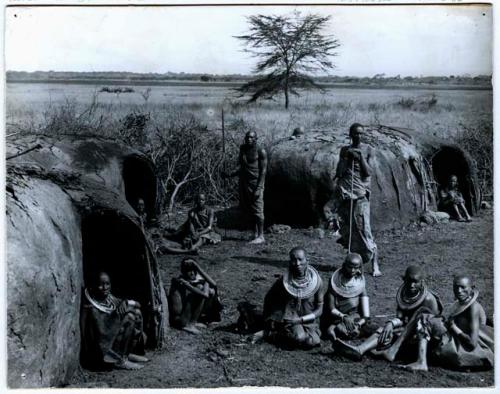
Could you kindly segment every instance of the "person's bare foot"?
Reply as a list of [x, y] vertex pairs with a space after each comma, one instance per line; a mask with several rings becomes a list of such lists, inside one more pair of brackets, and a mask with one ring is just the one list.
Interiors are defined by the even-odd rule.
[[194, 325], [195, 327], [200, 328], [207, 328], [207, 325], [203, 323], [199, 322], [196, 322]]
[[149, 359], [143, 356], [131, 353], [128, 356], [128, 360], [132, 362], [139, 363], [145, 363], [150, 361]]
[[372, 268], [372, 275], [373, 277], [377, 277], [382, 276], [382, 272], [380, 270], [378, 263], [373, 263]]
[[196, 335], [197, 335], [201, 334], [201, 330], [200, 332], [194, 325], [190, 325], [183, 327], [182, 330], [189, 333]]
[[415, 371], [428, 371], [428, 367], [426, 363], [418, 362], [419, 361], [406, 365], [399, 365], [398, 367], [403, 369]]
[[114, 368], [118, 369], [131, 370], [138, 370], [143, 368], [144, 366], [140, 364], [133, 362], [130, 361], [126, 359], [125, 359], [116, 364], [115, 363]]
[[265, 240], [263, 236], [260, 236], [256, 238], [250, 241], [249, 240], [249, 244], [260, 244], [265, 243]]
[[355, 361], [359, 361], [362, 359], [362, 355], [357, 346], [354, 346], [347, 343], [339, 339], [338, 339], [333, 342], [333, 349], [340, 354], [350, 359]]

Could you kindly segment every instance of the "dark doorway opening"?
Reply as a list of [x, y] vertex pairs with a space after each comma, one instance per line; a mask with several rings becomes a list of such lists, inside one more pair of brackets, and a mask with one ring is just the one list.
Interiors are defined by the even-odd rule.
[[466, 207], [470, 214], [474, 214], [476, 211], [476, 190], [471, 173], [470, 165], [463, 152], [458, 149], [451, 147], [444, 147], [435, 154], [432, 159], [432, 168], [435, 180], [438, 184], [438, 188], [446, 186], [451, 175], [456, 175], [458, 179], [459, 187], [461, 193], [464, 198]]
[[156, 217], [157, 191], [157, 180], [151, 165], [145, 160], [139, 156], [130, 156], [125, 159], [123, 165], [123, 175], [125, 190], [125, 195], [127, 200], [132, 207], [137, 210], [137, 204], [139, 199], [142, 198], [145, 203], [145, 208], [149, 219]]
[[92, 285], [94, 279], [99, 272], [103, 271], [109, 274], [111, 281], [111, 291], [116, 297], [138, 301], [141, 305], [145, 332], [148, 337], [148, 347], [155, 347], [158, 341], [152, 308], [152, 284], [150, 272], [151, 267], [148, 261], [149, 253], [142, 231], [129, 219], [112, 211], [99, 211], [84, 218], [82, 222], [82, 243], [84, 286], [88, 287]]

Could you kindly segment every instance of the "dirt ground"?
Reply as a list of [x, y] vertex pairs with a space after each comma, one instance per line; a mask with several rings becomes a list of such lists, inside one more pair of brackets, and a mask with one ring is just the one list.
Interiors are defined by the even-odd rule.
[[[313, 230], [295, 229], [285, 234], [269, 234], [265, 245], [248, 245], [245, 241], [250, 234], [231, 230], [225, 234], [226, 240], [221, 244], [203, 249], [198, 259], [217, 282], [225, 308], [222, 322], [197, 336], [170, 329], [167, 344], [162, 350], [148, 353], [152, 360], [142, 371], [115, 371], [104, 373], [81, 371], [75, 378], [72, 387], [156, 388], [251, 386], [327, 387], [491, 387], [494, 383], [494, 371], [468, 373], [451, 371], [432, 366], [428, 373], [404, 371], [384, 361], [366, 357], [360, 362], [353, 362], [333, 353], [329, 342], [323, 342], [321, 347], [308, 351], [284, 351], [264, 342], [251, 345], [243, 335], [234, 332], [234, 324], [238, 318], [237, 303], [245, 300], [261, 305], [266, 291], [287, 266], [287, 253], [293, 246], [302, 245], [307, 249], [310, 261], [327, 281], [333, 269], [341, 265], [345, 252], [330, 234], [321, 240]], [[480, 292], [480, 300], [490, 318], [493, 314], [493, 211], [483, 211], [470, 223], [453, 222], [431, 226], [412, 225], [405, 229], [376, 234], [383, 276], [375, 279], [367, 274], [367, 285], [371, 300], [371, 312], [377, 322], [382, 323], [395, 312], [395, 295], [407, 264], [420, 264], [426, 269], [428, 285], [438, 292], [444, 304], [453, 302], [452, 275], [457, 272], [472, 275]], [[172, 277], [178, 275], [181, 257], [177, 256], [162, 256], [160, 262], [164, 284], [167, 291]]]

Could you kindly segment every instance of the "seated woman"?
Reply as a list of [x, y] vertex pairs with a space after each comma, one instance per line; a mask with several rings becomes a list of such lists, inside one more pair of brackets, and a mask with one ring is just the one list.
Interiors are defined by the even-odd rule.
[[161, 250], [163, 253], [182, 254], [190, 254], [198, 250], [202, 245], [209, 244], [217, 244], [221, 242], [221, 236], [214, 230], [215, 218], [213, 210], [206, 206], [206, 199], [205, 194], [201, 193], [196, 196], [196, 202], [194, 208], [189, 211], [187, 220], [178, 230], [166, 234], [165, 237], [169, 240], [179, 242], [182, 246], [181, 248], [165, 244]]
[[321, 326], [323, 334], [330, 339], [335, 347], [338, 338], [350, 340], [367, 337], [374, 333], [378, 327], [370, 322], [369, 299], [366, 288], [361, 256], [356, 253], [349, 253], [346, 257], [341, 267], [332, 274], [327, 291], [325, 295], [325, 307], [321, 319]]
[[458, 187], [458, 179], [456, 175], [451, 175], [449, 179], [448, 185], [440, 190], [439, 197], [440, 197], [439, 204], [439, 209], [443, 211], [447, 212], [454, 218], [459, 221], [471, 221], [471, 218], [465, 206], [465, 202], [463, 197]]
[[139, 369], [143, 367], [140, 363], [150, 361], [144, 355], [144, 346], [146, 339], [142, 325], [142, 316], [139, 303], [132, 300], [123, 300], [111, 295], [111, 283], [108, 273], [100, 272], [95, 279], [91, 287], [84, 290], [84, 297], [82, 304], [81, 321], [82, 343], [81, 351], [82, 363], [85, 367], [94, 368], [112, 367], [122, 369]]
[[307, 349], [320, 345], [320, 334], [319, 319], [322, 313], [324, 301], [322, 279], [316, 270], [308, 264], [306, 252], [303, 248], [295, 247], [289, 252], [289, 266], [287, 272], [275, 282], [266, 295], [264, 301], [263, 315], [264, 321], [264, 337], [269, 341], [283, 347], [292, 349], [297, 348]]
[[466, 276], [458, 276], [454, 278], [453, 289], [456, 301], [442, 316], [434, 316], [426, 314], [420, 317], [418, 327], [419, 345], [418, 360], [403, 367], [413, 370], [428, 371], [427, 352], [430, 348], [430, 355], [436, 362], [444, 367], [461, 370], [470, 369], [492, 369], [494, 364], [494, 331], [492, 327], [486, 325], [486, 317], [484, 309], [477, 300], [479, 293], [472, 285], [470, 278]]
[[439, 298], [425, 283], [423, 270], [418, 266], [411, 265], [407, 268], [403, 277], [403, 282], [398, 291], [396, 297], [397, 308], [396, 317], [388, 321], [366, 340], [357, 346], [338, 338], [335, 349], [341, 354], [355, 360], [360, 360], [364, 354], [370, 351], [374, 355], [384, 358], [388, 361], [393, 362], [397, 356], [406, 356], [408, 353], [407, 349], [412, 347], [414, 343], [415, 331], [420, 316], [424, 313], [439, 315], [443, 309]]
[[206, 328], [206, 323], [217, 322], [221, 320], [220, 314], [222, 307], [217, 294], [217, 287], [216, 283], [198, 264], [194, 259], [186, 258], [181, 263], [181, 276], [178, 278], [173, 278], [168, 298], [169, 302], [170, 322], [172, 326], [193, 334], [200, 334], [199, 328]]

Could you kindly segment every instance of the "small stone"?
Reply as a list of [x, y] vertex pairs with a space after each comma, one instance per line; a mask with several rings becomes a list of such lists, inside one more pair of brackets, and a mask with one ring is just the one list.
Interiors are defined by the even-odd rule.
[[492, 207], [492, 206], [489, 202], [485, 201], [482, 201], [481, 204], [481, 209], [491, 209]]

